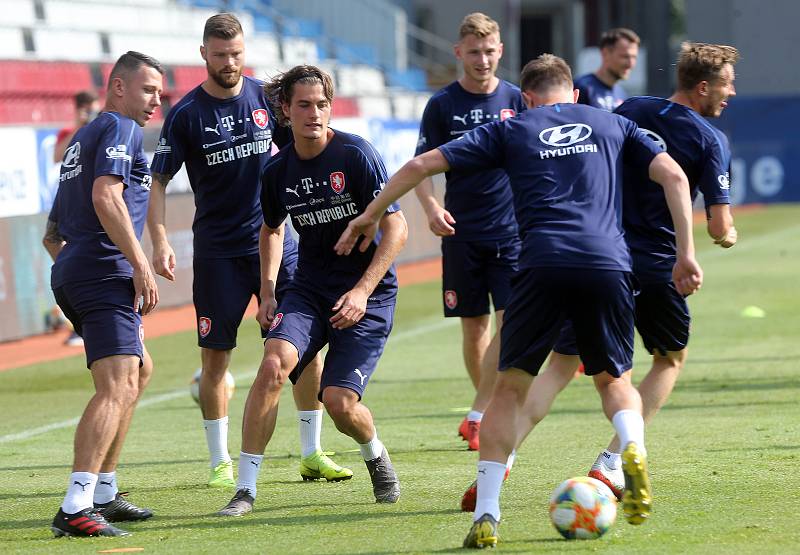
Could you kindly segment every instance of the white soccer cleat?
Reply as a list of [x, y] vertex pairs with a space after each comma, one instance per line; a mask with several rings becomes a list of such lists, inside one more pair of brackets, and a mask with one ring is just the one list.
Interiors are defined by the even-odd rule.
[[625, 489], [625, 479], [621, 462], [616, 469], [608, 465], [608, 456], [605, 451], [599, 455], [589, 471], [588, 476], [596, 479], [607, 485], [618, 500], [621, 500]]

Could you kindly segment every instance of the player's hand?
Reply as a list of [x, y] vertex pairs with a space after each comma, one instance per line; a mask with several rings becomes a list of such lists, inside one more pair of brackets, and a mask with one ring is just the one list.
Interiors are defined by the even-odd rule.
[[443, 237], [446, 236], [451, 236], [455, 234], [455, 230], [453, 226], [456, 222], [452, 216], [448, 211], [437, 204], [435, 208], [431, 209], [427, 214], [429, 227], [432, 232], [437, 236]]
[[673, 269], [673, 280], [677, 290], [682, 295], [687, 296], [692, 294], [699, 290], [702, 284], [703, 276], [703, 272], [696, 260], [692, 257], [679, 257]]
[[154, 269], [157, 274], [171, 281], [175, 281], [175, 276], [174, 272], [176, 265], [176, 259], [174, 251], [168, 243], [164, 243], [163, 245], [154, 246], [153, 254], [152, 257]]
[[738, 237], [738, 233], [735, 227], [731, 226], [726, 234], [722, 237], [715, 239], [714, 243], [721, 246], [723, 248], [729, 248], [736, 244]]
[[334, 314], [330, 319], [332, 326], [336, 329], [344, 329], [349, 327], [361, 320], [365, 313], [367, 304], [368, 294], [356, 288], [355, 288], [342, 295], [333, 307]]
[[148, 263], [145, 263], [133, 271], [133, 282], [135, 293], [133, 305], [134, 311], [139, 311], [143, 316], [149, 313], [157, 306], [159, 299], [157, 285], [155, 281], [155, 277]]
[[273, 292], [265, 292], [261, 291], [261, 299], [256, 316], [258, 322], [262, 329], [269, 329], [274, 318], [275, 312], [277, 308], [277, 303]]
[[362, 234], [364, 238], [360, 244], [359, 249], [361, 252], [365, 252], [378, 232], [379, 219], [374, 220], [365, 214], [361, 214], [349, 222], [347, 227], [342, 234], [334, 247], [335, 252], [340, 255], [349, 255], [359, 238]]

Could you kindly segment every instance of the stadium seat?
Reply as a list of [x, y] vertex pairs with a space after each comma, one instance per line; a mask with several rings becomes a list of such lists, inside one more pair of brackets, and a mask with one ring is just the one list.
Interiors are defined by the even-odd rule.
[[340, 65], [337, 71], [338, 75], [339, 91], [346, 96], [353, 96], [363, 94], [381, 95], [385, 93], [385, 84], [383, 74], [378, 68], [360, 65], [356, 66], [350, 65]]
[[424, 71], [417, 68], [412, 68], [404, 70], [394, 70], [386, 72], [386, 78], [390, 87], [400, 87], [408, 90], [417, 91], [423, 91], [428, 90], [427, 79]]
[[18, 28], [4, 27], [0, 27], [0, 59], [12, 59], [23, 58], [26, 54], [22, 29]]
[[392, 108], [389, 98], [385, 97], [361, 96], [357, 98], [359, 113], [360, 117], [371, 118], [391, 119], [392, 115]]
[[36, 22], [36, 17], [33, 0], [0, 0], [0, 12], [2, 15], [2, 24], [5, 26], [33, 26]]
[[258, 33], [253, 36], [246, 39], [246, 59], [248, 63], [255, 66], [280, 64], [281, 60], [279, 41], [275, 35], [262, 33]]
[[282, 33], [285, 36], [299, 37], [317, 39], [323, 35], [323, 30], [321, 21], [317, 20], [294, 17], [284, 16], [281, 23]]
[[100, 34], [96, 32], [56, 30], [52, 29], [34, 29], [33, 38], [37, 57], [42, 60], [65, 60], [88, 61], [99, 61], [105, 58], [101, 44]]
[[156, 58], [163, 63], [170, 64], [187, 64], [196, 63], [200, 58], [199, 50], [200, 42], [200, 37], [156, 35], [139, 33], [135, 34], [127, 33], [109, 33], [110, 56], [115, 59], [129, 50], [141, 51]]
[[332, 117], [357, 117], [360, 115], [358, 101], [353, 98], [336, 96], [332, 106]]
[[378, 66], [378, 53], [374, 45], [363, 43], [352, 43], [338, 40], [335, 42], [336, 52], [336, 58], [340, 63], [356, 65], [363, 64], [374, 66]]
[[284, 37], [282, 40], [283, 58], [284, 62], [291, 66], [302, 64], [311, 64], [316, 63], [319, 58], [319, 53], [317, 45], [315, 41], [306, 38], [298, 37]]
[[72, 95], [82, 90], [94, 88], [89, 65], [80, 63], [63, 62], [0, 61], [0, 75], [4, 75], [0, 82], [0, 93], [23, 95], [52, 96]]

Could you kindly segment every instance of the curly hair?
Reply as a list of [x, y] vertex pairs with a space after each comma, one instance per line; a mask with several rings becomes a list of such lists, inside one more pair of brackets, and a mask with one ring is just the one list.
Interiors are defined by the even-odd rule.
[[291, 103], [294, 85], [298, 83], [309, 85], [318, 84], [322, 86], [325, 97], [332, 104], [334, 96], [334, 84], [330, 75], [317, 67], [310, 65], [299, 65], [279, 74], [264, 84], [264, 91], [272, 107], [279, 124], [283, 126], [289, 126], [289, 122], [283, 113], [282, 105]]
[[718, 79], [723, 68], [726, 64], [735, 65], [739, 59], [739, 54], [737, 49], [731, 46], [714, 44], [691, 42], [686, 41], [682, 44], [677, 63], [677, 69], [678, 89], [683, 90], [691, 90], [699, 83], [703, 81], [711, 82]]

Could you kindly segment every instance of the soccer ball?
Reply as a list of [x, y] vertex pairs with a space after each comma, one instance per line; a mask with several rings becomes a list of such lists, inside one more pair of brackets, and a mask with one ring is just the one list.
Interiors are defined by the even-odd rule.
[[550, 517], [553, 524], [562, 536], [567, 539], [593, 539], [598, 538], [608, 531], [616, 519], [617, 511], [617, 505], [616, 498], [608, 487], [598, 480], [588, 477], [576, 477], [564, 481], [556, 488], [551, 497], [549, 507]]
[[[202, 368], [198, 368], [194, 374], [190, 384], [190, 394], [194, 401], [199, 404], [199, 383], [202, 372]], [[230, 400], [233, 396], [235, 389], [235, 382], [234, 378], [230, 372], [226, 370], [225, 379], [225, 387], [227, 398]]]

